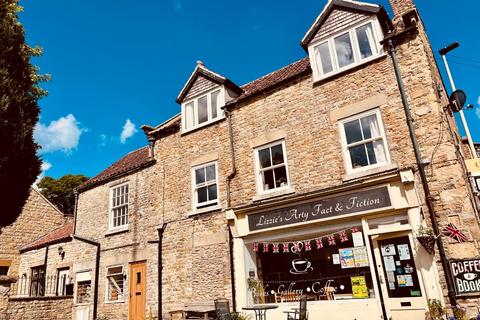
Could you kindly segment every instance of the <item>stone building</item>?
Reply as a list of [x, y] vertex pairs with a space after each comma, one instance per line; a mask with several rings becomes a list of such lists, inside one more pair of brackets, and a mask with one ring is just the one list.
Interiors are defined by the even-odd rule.
[[[74, 238], [100, 250], [95, 257], [83, 257], [74, 263], [76, 285], [87, 279], [93, 284], [94, 297], [89, 311], [73, 312], [76, 319], [105, 315], [111, 319], [142, 319], [160, 316], [167, 319], [192, 305], [221, 297], [229, 299], [232, 307], [238, 311], [252, 303], [278, 305], [277, 309], [268, 311], [268, 319], [285, 319], [284, 311], [296, 306], [300, 295], [307, 295], [310, 318], [367, 319], [423, 319], [430, 299], [437, 299], [446, 305], [457, 303], [466, 305], [472, 314], [478, 303], [476, 286], [479, 230], [478, 217], [458, 132], [424, 27], [413, 2], [409, 0], [390, 0], [395, 15], [392, 20], [381, 6], [358, 1], [330, 0], [301, 41], [307, 57], [242, 86], [199, 63], [176, 98], [182, 109], [180, 114], [155, 127], [143, 126], [150, 146], [133, 151], [79, 188]], [[433, 239], [435, 248], [424, 241]]]

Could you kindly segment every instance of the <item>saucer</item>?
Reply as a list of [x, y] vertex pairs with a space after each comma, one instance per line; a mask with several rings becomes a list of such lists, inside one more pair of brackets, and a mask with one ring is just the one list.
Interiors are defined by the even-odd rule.
[[293, 268], [291, 270], [290, 268], [290, 273], [293, 274], [299, 275], [308, 273], [308, 270], [302, 271], [298, 271]]

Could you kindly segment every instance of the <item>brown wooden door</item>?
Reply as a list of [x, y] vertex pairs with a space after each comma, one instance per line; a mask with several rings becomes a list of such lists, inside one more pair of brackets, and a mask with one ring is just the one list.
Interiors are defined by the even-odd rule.
[[146, 308], [146, 262], [138, 262], [130, 264], [129, 292], [130, 290], [129, 303], [129, 320], [145, 320]]

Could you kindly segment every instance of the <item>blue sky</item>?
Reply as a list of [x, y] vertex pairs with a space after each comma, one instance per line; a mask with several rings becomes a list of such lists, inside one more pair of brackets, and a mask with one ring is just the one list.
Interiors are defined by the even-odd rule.
[[[47, 174], [56, 178], [72, 172], [93, 176], [128, 152], [146, 144], [146, 139], [139, 127], [143, 124], [157, 125], [180, 111], [174, 99], [195, 67], [195, 60], [202, 60], [207, 67], [226, 76], [239, 85], [246, 83], [305, 56], [299, 42], [327, 1], [321, 0], [273, 1], [208, 1], [166, 0], [162, 1], [104, 0], [100, 1], [22, 0], [24, 12], [19, 15], [27, 33], [27, 40], [30, 45], [41, 45], [45, 55], [32, 61], [41, 68], [41, 72], [52, 74], [52, 81], [42, 86], [49, 91], [49, 96], [40, 101], [41, 117], [35, 137], [42, 146], [41, 154]], [[476, 116], [480, 101], [477, 75], [480, 69], [479, 44], [476, 23], [480, 2], [436, 0], [434, 7], [431, 0], [415, 1], [426, 25], [434, 51], [454, 41], [459, 41], [462, 46], [451, 53], [450, 64], [457, 86], [467, 92], [468, 102], [474, 104], [477, 109], [465, 111], [474, 140], [480, 141], [480, 111]], [[377, 1], [390, 10], [387, 0]]]

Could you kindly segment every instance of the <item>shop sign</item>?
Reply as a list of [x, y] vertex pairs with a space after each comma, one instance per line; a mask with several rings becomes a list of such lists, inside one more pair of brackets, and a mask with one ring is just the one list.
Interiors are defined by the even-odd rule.
[[264, 229], [315, 220], [376, 209], [389, 207], [391, 204], [387, 186], [366, 190], [318, 200], [314, 202], [306, 203], [270, 211], [254, 214], [248, 216], [249, 227], [251, 231]]
[[450, 266], [456, 293], [458, 295], [480, 295], [480, 259], [465, 259], [463, 260], [450, 260]]
[[476, 159], [469, 159], [465, 160], [465, 165], [466, 163], [467, 170], [473, 174], [478, 173], [476, 174], [480, 173], [480, 159], [478, 158], [474, 158]]

